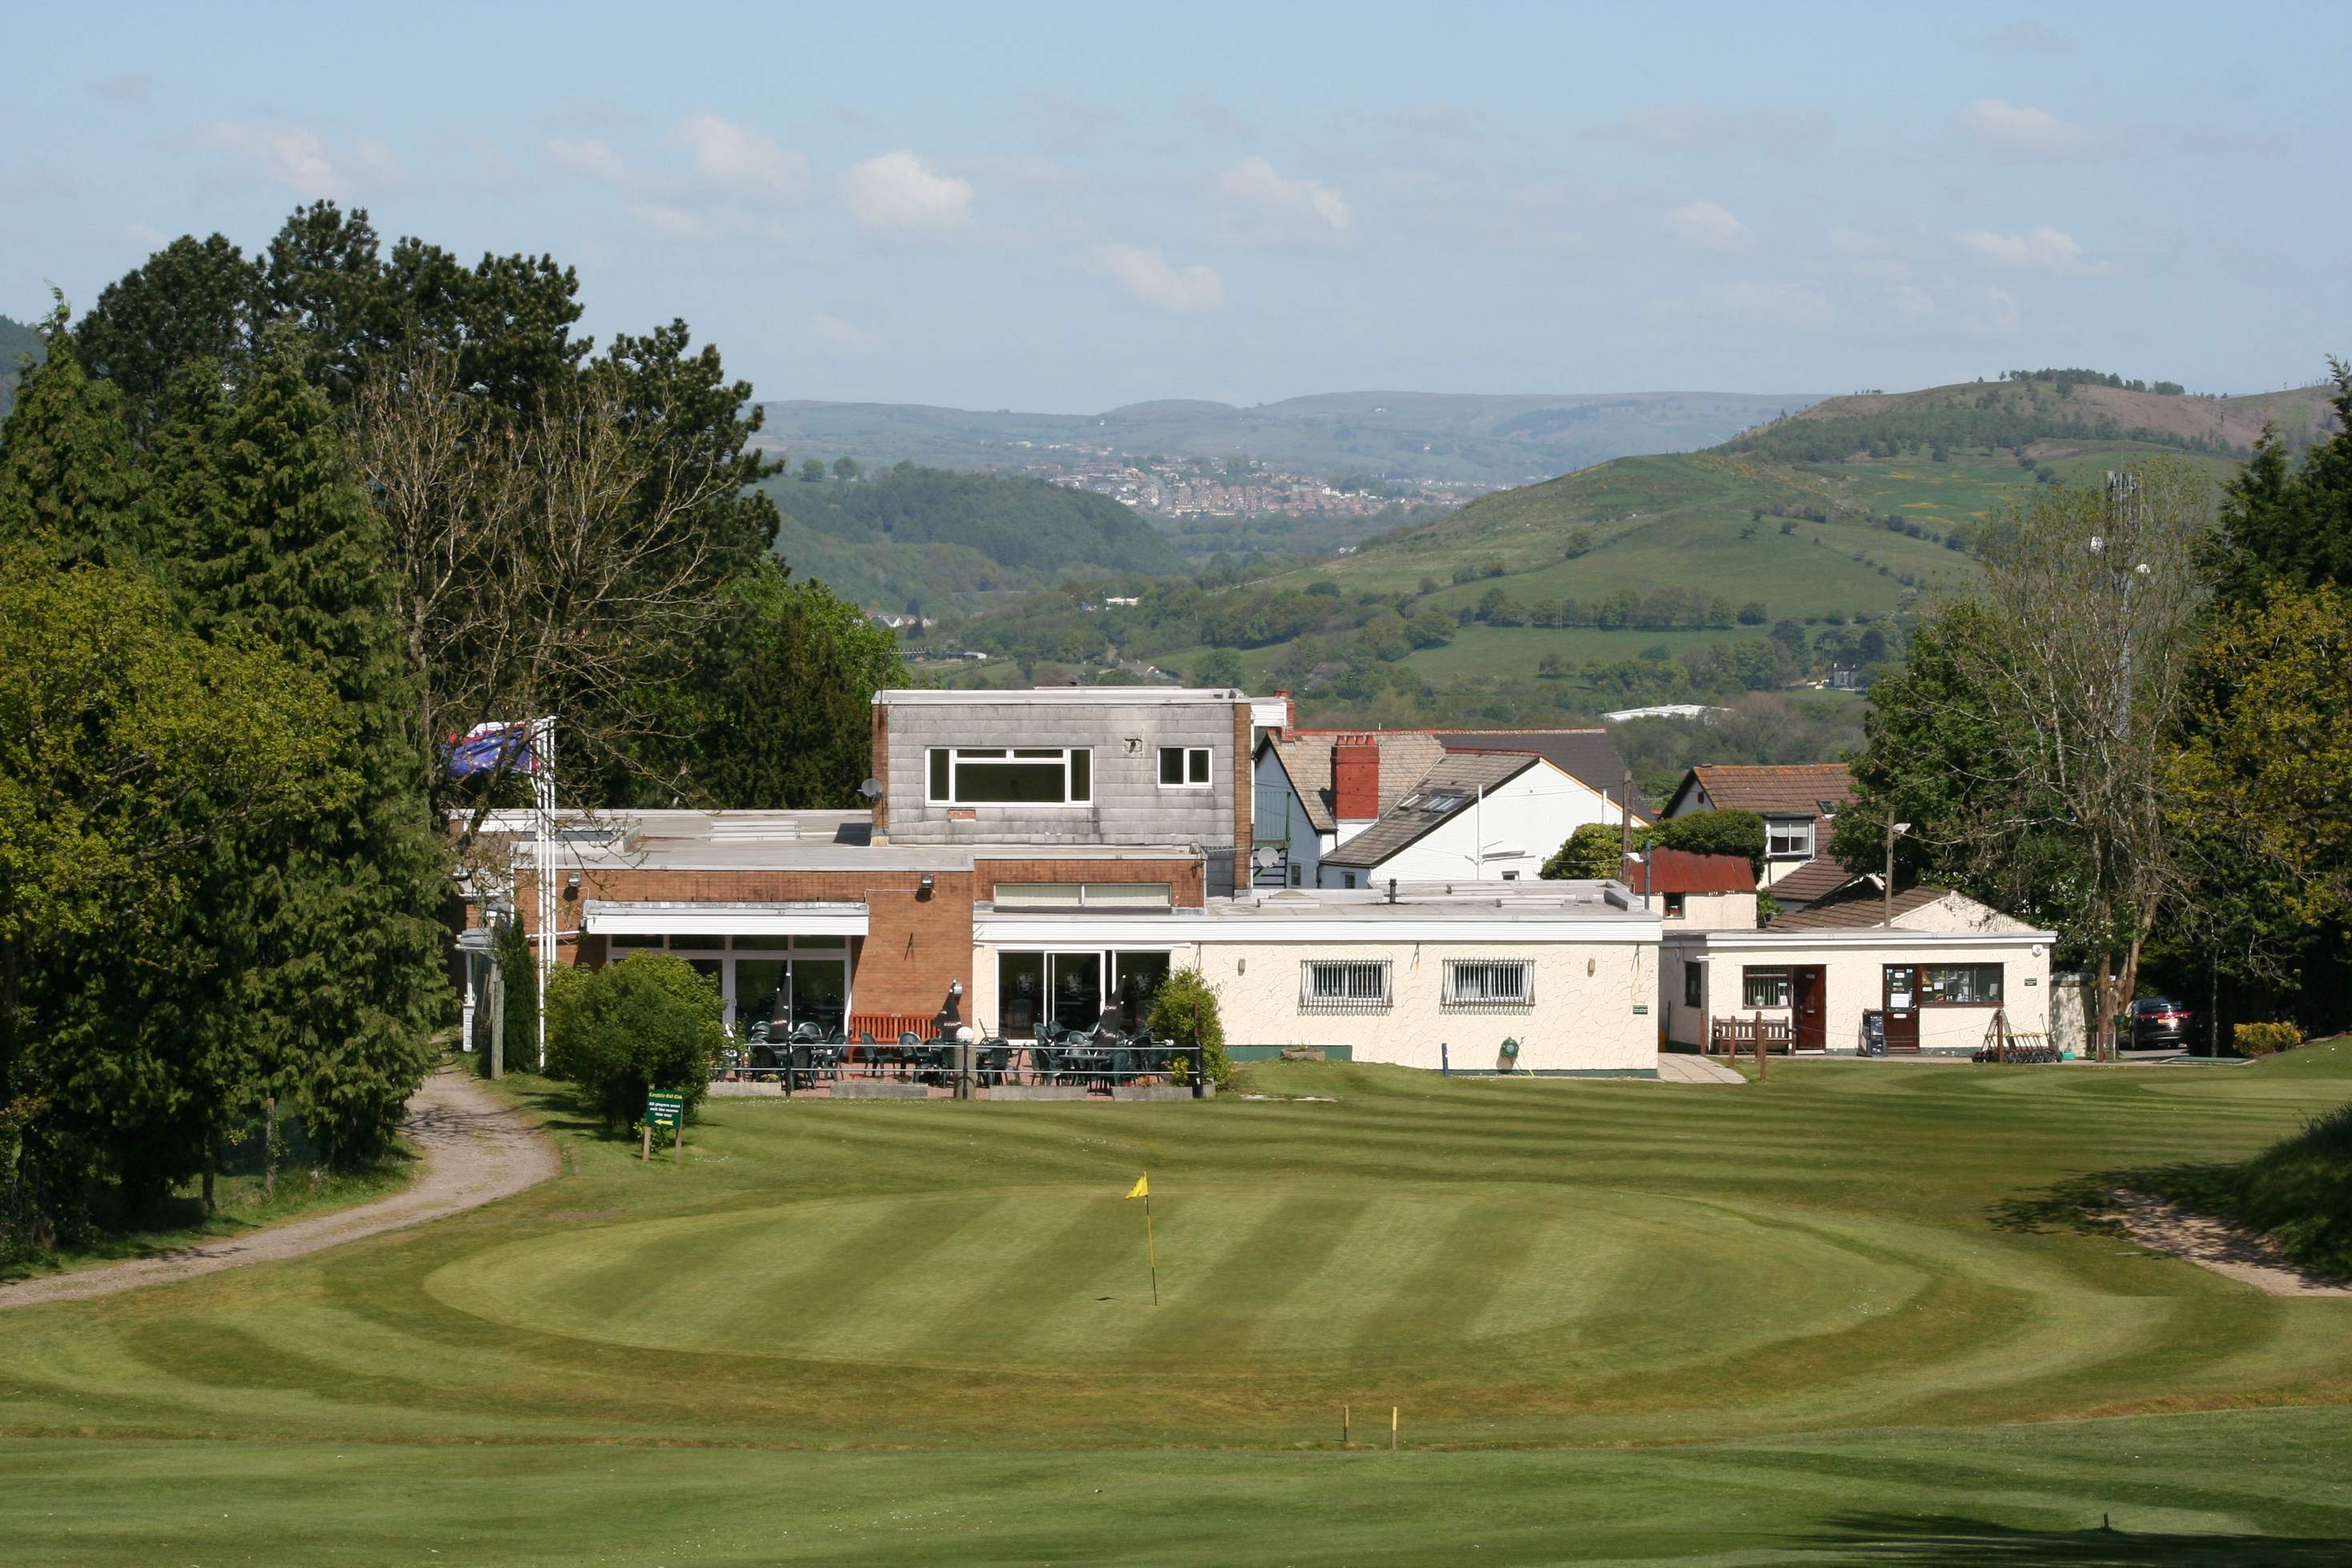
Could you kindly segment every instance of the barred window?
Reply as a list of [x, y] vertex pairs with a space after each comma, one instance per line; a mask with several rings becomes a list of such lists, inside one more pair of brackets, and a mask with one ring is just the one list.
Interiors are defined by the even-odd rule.
[[1742, 1007], [1749, 1009], [1785, 1008], [1790, 1005], [1790, 974], [1787, 969], [1748, 967], [1743, 969], [1743, 989]]
[[1386, 1009], [1391, 1003], [1391, 964], [1389, 960], [1302, 960], [1300, 1002], [1302, 1011], [1360, 1011]]
[[1483, 1009], [1525, 1008], [1532, 1005], [1532, 963], [1527, 960], [1448, 960], [1444, 963], [1443, 1003], [1447, 1008]]

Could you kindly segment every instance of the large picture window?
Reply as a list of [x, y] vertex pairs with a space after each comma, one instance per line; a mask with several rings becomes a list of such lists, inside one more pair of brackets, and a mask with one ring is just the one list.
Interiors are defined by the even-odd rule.
[[1086, 748], [931, 747], [928, 752], [928, 799], [934, 804], [1060, 805], [1089, 803], [1091, 799], [1091, 752]]
[[1532, 1005], [1532, 963], [1526, 960], [1448, 960], [1444, 962], [1442, 1001], [1446, 1008], [1487, 1009], [1525, 1008]]
[[1302, 960], [1301, 968], [1300, 1010], [1313, 1012], [1383, 1010], [1391, 1004], [1391, 963], [1387, 960]]
[[2003, 1002], [2003, 967], [1997, 964], [1932, 967], [1926, 969], [1922, 1002], [1923, 1006], [1993, 1005]]
[[1033, 1040], [1045, 1024], [1060, 1030], [1093, 1030], [1107, 1021], [1127, 1033], [1142, 1029], [1147, 1020], [1152, 997], [1169, 972], [1171, 959], [1166, 951], [1080, 950], [1076, 951], [1006, 951], [999, 954], [997, 1030], [1006, 1039]]
[[1748, 1009], [1781, 1009], [1790, 1006], [1790, 972], [1785, 968], [1747, 967], [1742, 971], [1742, 1007]]

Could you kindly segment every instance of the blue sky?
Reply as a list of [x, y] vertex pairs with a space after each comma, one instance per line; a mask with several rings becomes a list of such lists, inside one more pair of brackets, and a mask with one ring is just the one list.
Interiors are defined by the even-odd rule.
[[16, 6], [0, 27], [16, 68], [0, 164], [0, 313], [37, 314], [52, 282], [79, 306], [170, 235], [219, 231], [253, 248], [297, 202], [329, 195], [459, 253], [544, 251], [577, 267], [596, 336], [685, 316], [761, 394], [1077, 411], [1173, 395], [1249, 402], [1336, 390], [1837, 392], [1931, 384], [2021, 365], [2083, 364], [2226, 392], [2316, 380], [2325, 352], [2352, 352], [2352, 229], [2338, 108], [2352, 38], [2345, 6], [1739, 5], [1108, 5]]

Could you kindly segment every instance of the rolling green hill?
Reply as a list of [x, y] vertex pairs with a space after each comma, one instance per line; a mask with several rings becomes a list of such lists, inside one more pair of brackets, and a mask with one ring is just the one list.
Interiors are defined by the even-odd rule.
[[22, 357], [28, 356], [37, 361], [42, 356], [42, 344], [33, 328], [5, 316], [0, 316], [0, 419], [5, 419], [13, 407], [14, 393], [19, 379], [19, 363]]
[[1688, 450], [1711, 445], [1758, 422], [1807, 405], [1818, 395], [1675, 392], [1492, 395], [1370, 392], [1313, 395], [1249, 407], [1181, 399], [1137, 403], [1094, 414], [978, 412], [922, 405], [790, 402], [766, 403], [762, 442], [794, 457], [849, 455], [870, 465], [909, 460], [956, 468], [1014, 470], [1048, 457], [1052, 447], [1093, 446], [1127, 454], [1208, 458], [1244, 455], [1279, 469], [1316, 476], [1351, 474], [1517, 485], [1631, 453]]
[[776, 548], [799, 575], [821, 579], [852, 601], [892, 610], [915, 601], [930, 607], [1035, 588], [1076, 572], [1164, 575], [1181, 569], [1179, 553], [1131, 509], [1103, 497], [1034, 480], [961, 474], [908, 464], [870, 479], [856, 482], [776, 477], [767, 484], [785, 518]]

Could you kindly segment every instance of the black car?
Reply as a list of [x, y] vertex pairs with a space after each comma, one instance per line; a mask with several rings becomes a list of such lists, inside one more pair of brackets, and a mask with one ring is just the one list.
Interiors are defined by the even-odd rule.
[[2185, 1050], [2188, 1042], [2187, 1030], [2193, 1014], [2182, 1005], [2166, 998], [2142, 998], [2130, 1004], [2128, 1050]]

